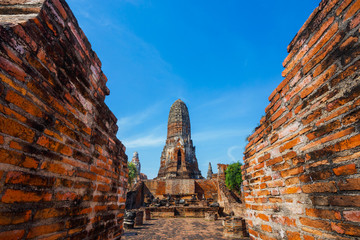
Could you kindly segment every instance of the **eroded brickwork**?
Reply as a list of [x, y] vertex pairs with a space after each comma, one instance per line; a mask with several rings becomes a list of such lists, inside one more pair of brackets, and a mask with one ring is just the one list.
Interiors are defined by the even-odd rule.
[[249, 230], [252, 239], [360, 239], [360, 152], [360, 138], [359, 131], [360, 101], [359, 56], [360, 0], [323, 0], [304, 25], [288, 47], [289, 55], [284, 62], [284, 80], [269, 97], [270, 103], [266, 110], [266, 116], [261, 119], [260, 125], [249, 139], [245, 153], [243, 173], [245, 178], [244, 189]]
[[65, 239], [115, 239], [120, 238], [125, 200], [125, 192], [127, 181], [127, 158], [124, 147], [116, 137], [117, 127], [115, 117], [104, 103], [105, 95], [109, 94], [106, 84], [107, 79], [101, 70], [101, 64], [67, 4], [62, 0], [6, 0], [0, 2], [0, 166], [0, 239]]
[[170, 109], [168, 121], [168, 127], [166, 143], [161, 156], [160, 168], [158, 174], [157, 179], [202, 179], [201, 173], [198, 168], [198, 164], [191, 136], [190, 119], [188, 109], [184, 102], [179, 99], [174, 102]]

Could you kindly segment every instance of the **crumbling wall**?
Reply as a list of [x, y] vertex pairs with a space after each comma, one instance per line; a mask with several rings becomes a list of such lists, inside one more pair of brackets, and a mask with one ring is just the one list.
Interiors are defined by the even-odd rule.
[[0, 239], [98, 239], [119, 239], [122, 232], [122, 222], [125, 205], [125, 193], [127, 181], [127, 158], [124, 147], [116, 137], [116, 118], [104, 103], [105, 95], [109, 94], [106, 84], [107, 80], [101, 69], [101, 64], [67, 4], [62, 0], [5, 0], [0, 2], [0, 184]]
[[208, 199], [212, 198], [215, 201], [219, 200], [218, 199], [218, 185], [216, 180], [214, 179], [202, 179], [200, 180], [195, 180], [195, 192], [197, 195], [198, 199], [204, 199], [202, 198]]
[[289, 54], [283, 64], [285, 68], [283, 74], [285, 78], [269, 97], [270, 103], [266, 110], [266, 116], [261, 119], [260, 125], [250, 137], [245, 152], [243, 173], [244, 177], [244, 190], [247, 212], [247, 221], [252, 239], [360, 239], [360, 150], [360, 82], [359, 75], [360, 60], [359, 56], [360, 0], [323, 0], [315, 10], [288, 47]]

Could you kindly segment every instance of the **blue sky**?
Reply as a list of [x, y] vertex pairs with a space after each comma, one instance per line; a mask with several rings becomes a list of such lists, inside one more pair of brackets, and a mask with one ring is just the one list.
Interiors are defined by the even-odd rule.
[[193, 142], [196, 147], [196, 153], [202, 175], [206, 177], [208, 163], [212, 162], [214, 173], [217, 163], [230, 163], [238, 160], [242, 161], [246, 138], [258, 124], [268, 102], [268, 97], [281, 81], [282, 63], [287, 55], [287, 46], [320, 1], [308, 0], [293, 0], [257, 1], [231, 0], [218, 1], [208, 0], [67, 0], [77, 19], [103, 64], [102, 68], [109, 80], [107, 85], [111, 92], [105, 101], [118, 119], [119, 130], [117, 135], [127, 148], [126, 152], [130, 160], [134, 151], [138, 151], [143, 173], [147, 174], [150, 179], [156, 177], [160, 164], [160, 156], [165, 143], [168, 113], [173, 102], [179, 98], [187, 104], [190, 115]]

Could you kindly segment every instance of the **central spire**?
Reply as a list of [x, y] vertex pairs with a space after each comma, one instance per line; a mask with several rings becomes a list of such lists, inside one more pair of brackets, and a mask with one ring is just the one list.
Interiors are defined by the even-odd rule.
[[188, 109], [186, 105], [182, 100], [178, 99], [171, 106], [168, 119], [167, 134], [167, 139], [161, 157], [161, 164], [157, 178], [166, 179], [176, 178], [189, 179], [189, 178], [196, 179], [202, 178], [201, 174], [198, 168], [197, 160], [195, 154], [195, 148], [193, 145], [191, 138], [191, 134], [190, 119]]
[[185, 139], [189, 139], [191, 138], [191, 134], [190, 121], [188, 109], [184, 102], [182, 100], [178, 99], [173, 104], [170, 109], [168, 120], [168, 129], [167, 137], [168, 139], [174, 137], [180, 137], [180, 136]]

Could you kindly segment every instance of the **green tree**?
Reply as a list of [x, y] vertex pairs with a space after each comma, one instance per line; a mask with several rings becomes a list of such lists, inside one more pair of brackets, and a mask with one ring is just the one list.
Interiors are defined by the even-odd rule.
[[235, 162], [237, 163], [233, 163], [228, 166], [225, 172], [225, 178], [226, 176], [225, 182], [227, 187], [231, 190], [235, 190], [239, 192], [241, 191], [242, 175], [241, 168], [242, 164], [239, 162]]
[[133, 182], [137, 176], [138, 175], [136, 167], [134, 163], [132, 162], [128, 162], [129, 176], [129, 181], [130, 187], [133, 183]]

